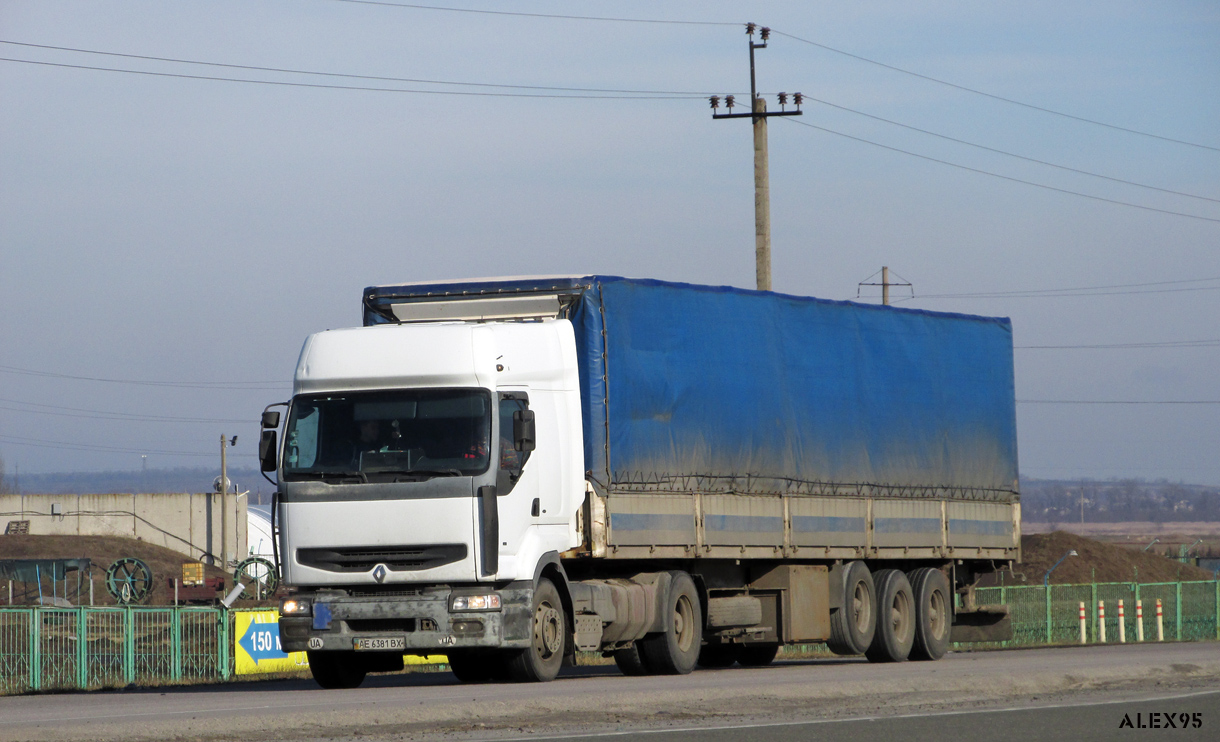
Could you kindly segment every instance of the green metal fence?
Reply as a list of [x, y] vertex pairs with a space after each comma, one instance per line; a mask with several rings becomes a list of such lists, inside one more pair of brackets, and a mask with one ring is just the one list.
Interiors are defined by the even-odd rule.
[[1013, 625], [1013, 639], [1005, 645], [1080, 643], [1079, 604], [1084, 603], [1086, 618], [1086, 641], [1091, 644], [1100, 640], [1099, 608], [1104, 604], [1107, 643], [1119, 641], [1119, 601], [1123, 601], [1126, 642], [1138, 641], [1137, 601], [1142, 602], [1145, 641], [1156, 641], [1156, 602], [1161, 601], [1164, 640], [1187, 641], [1220, 639], [1220, 581], [1141, 584], [1133, 583], [1096, 583], [1080, 585], [1051, 585], [1049, 591], [1042, 586], [995, 587], [976, 590], [979, 604], [1008, 604]]
[[[0, 695], [45, 690], [60, 690], [225, 680], [232, 676], [232, 629], [235, 612], [217, 608], [13, 608], [0, 608]], [[1098, 603], [1104, 601], [1107, 642], [1118, 642], [1118, 600], [1124, 601], [1126, 641], [1137, 641], [1136, 600], [1142, 600], [1145, 641], [1156, 641], [1156, 599], [1161, 599], [1165, 641], [1220, 640], [1220, 581], [1146, 584], [1108, 583], [1051, 586], [1048, 592], [1042, 585], [986, 588], [976, 591], [979, 604], [1008, 604], [1013, 624], [1013, 638], [1006, 646], [1080, 642], [1079, 605], [1086, 605], [1086, 641], [1098, 642]]]
[[210, 608], [0, 608], [0, 695], [32, 691], [79, 689], [228, 679], [230, 675], [230, 611]]

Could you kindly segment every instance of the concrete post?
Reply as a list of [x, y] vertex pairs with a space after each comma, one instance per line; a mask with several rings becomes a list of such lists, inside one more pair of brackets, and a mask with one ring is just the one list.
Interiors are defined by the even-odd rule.
[[[754, 148], [756, 247], [756, 284], [758, 290], [771, 291], [771, 243], [769, 189], [769, 174], [767, 132], [767, 120], [765, 116], [754, 116], [753, 120]], [[753, 101], [752, 113], [763, 114], [767, 111], [764, 98], [756, 97]]]

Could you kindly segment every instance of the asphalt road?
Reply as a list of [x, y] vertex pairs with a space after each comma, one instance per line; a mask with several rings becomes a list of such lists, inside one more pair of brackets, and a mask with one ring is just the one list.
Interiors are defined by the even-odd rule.
[[[878, 665], [851, 659], [780, 662], [770, 668], [706, 670], [682, 677], [623, 678], [613, 667], [574, 668], [552, 683], [536, 685], [461, 685], [448, 672], [372, 676], [363, 688], [347, 691], [322, 691], [309, 681], [250, 682], [211, 686], [0, 698], [0, 740], [262, 740], [573, 739], [597, 736], [661, 742], [739, 740], [873, 740], [973, 738], [999, 740], [1145, 738], [1218, 739], [1220, 724], [1220, 643], [1063, 648], [951, 654], [939, 662]], [[1138, 728], [1153, 713], [1200, 714], [1200, 727]], [[1125, 714], [1137, 729], [1119, 729]]]

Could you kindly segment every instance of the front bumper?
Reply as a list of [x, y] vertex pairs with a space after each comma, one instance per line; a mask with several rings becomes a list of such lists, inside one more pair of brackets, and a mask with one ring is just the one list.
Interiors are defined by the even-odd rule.
[[441, 586], [421, 588], [408, 595], [355, 596], [345, 591], [327, 590], [306, 594], [313, 602], [312, 615], [305, 617], [282, 616], [279, 620], [281, 642], [285, 651], [349, 651], [354, 649], [358, 639], [404, 637], [406, 654], [434, 654], [457, 648], [526, 648], [532, 640], [533, 585], [527, 581], [519, 581], [494, 590], [501, 596], [501, 609], [488, 611], [450, 611], [451, 596], [473, 592], [468, 589]]

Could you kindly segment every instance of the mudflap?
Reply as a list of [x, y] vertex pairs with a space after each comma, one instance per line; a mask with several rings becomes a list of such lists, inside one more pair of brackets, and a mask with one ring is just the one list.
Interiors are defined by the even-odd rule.
[[951, 630], [951, 641], [964, 643], [981, 642], [997, 642], [1011, 640], [1013, 636], [1012, 622], [1007, 605], [990, 605], [978, 607], [971, 611], [957, 610]]

